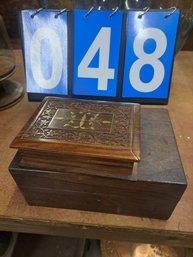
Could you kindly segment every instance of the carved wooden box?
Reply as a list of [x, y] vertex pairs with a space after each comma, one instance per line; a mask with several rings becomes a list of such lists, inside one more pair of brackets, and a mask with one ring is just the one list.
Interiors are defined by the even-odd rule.
[[94, 101], [57, 98], [46, 98], [33, 116], [11, 144], [11, 147], [18, 148], [22, 157], [20, 166], [25, 167], [62, 170], [67, 168], [85, 171], [90, 170], [102, 173], [109, 173], [113, 172], [119, 174], [128, 175], [132, 173], [134, 162], [140, 161], [140, 105], [135, 104]]
[[[11, 145], [20, 149], [10, 165], [9, 169], [18, 186], [29, 204], [34, 205], [111, 213], [153, 218], [168, 219], [174, 210], [186, 187], [186, 180], [167, 111], [163, 109], [142, 109], [140, 118], [141, 126], [139, 131], [139, 106], [135, 105], [115, 104], [116, 108], [112, 112], [112, 106], [108, 107], [105, 102], [101, 109], [104, 116], [100, 119], [105, 122], [105, 130], [109, 134], [102, 137], [97, 134], [99, 124], [93, 126], [96, 130], [94, 133], [95, 137], [87, 138], [87, 132], [83, 133], [81, 127], [81, 140], [88, 140], [87, 147], [80, 141], [76, 148], [77, 141], [74, 136], [83, 124], [85, 128], [93, 133], [92, 125], [86, 119], [81, 113], [70, 115], [72, 121], [72, 115], [79, 117], [78, 126], [75, 121], [72, 135], [68, 133], [68, 138], [60, 134], [60, 137], [71, 142], [65, 147], [57, 143], [57, 137], [52, 143], [45, 140], [45, 136], [53, 138], [53, 131], [46, 128], [57, 126], [55, 122], [61, 122], [60, 126], [64, 126], [67, 132], [66, 122], [60, 120], [61, 114], [56, 110], [63, 109], [64, 105], [59, 104], [53, 113], [50, 121], [50, 113], [45, 112], [45, 102], [38, 111]], [[116, 121], [117, 117], [108, 114], [118, 113], [124, 113], [119, 122], [110, 126], [108, 121]], [[112, 126], [118, 127], [117, 138], [109, 135], [113, 130]], [[37, 156], [41, 151], [46, 152], [45, 156]], [[139, 146], [139, 135], [141, 139], [141, 153]], [[42, 111], [45, 115], [43, 120], [40, 116]], [[121, 112], [127, 108], [131, 111]], [[122, 132], [122, 128], [130, 133]], [[43, 121], [45, 125], [38, 124]], [[97, 113], [96, 108], [92, 112]], [[131, 134], [131, 126], [134, 130]], [[69, 152], [69, 159], [66, 157]], [[77, 109], [80, 110], [79, 103]]]

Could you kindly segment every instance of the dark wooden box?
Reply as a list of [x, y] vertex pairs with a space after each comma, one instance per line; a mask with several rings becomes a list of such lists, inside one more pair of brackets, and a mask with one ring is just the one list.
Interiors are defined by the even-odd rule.
[[134, 170], [132, 175], [124, 176], [113, 176], [102, 174], [96, 174], [80, 172], [74, 172], [66, 170], [62, 172], [58, 171], [23, 168], [19, 165], [20, 161], [20, 157], [18, 153], [10, 165], [9, 170], [29, 205], [36, 205], [61, 208], [84, 210], [144, 217], [163, 219], [169, 218], [182, 195], [187, 185], [186, 180], [174, 136], [173, 131], [167, 110], [163, 109], [143, 108], [141, 114], [141, 159], [139, 163], [135, 165]]

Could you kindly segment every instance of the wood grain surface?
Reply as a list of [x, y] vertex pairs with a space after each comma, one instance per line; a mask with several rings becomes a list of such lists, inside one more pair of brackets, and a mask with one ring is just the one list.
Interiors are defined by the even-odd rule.
[[[25, 98], [15, 106], [0, 113], [0, 167], [0, 229], [10, 231], [30, 232], [46, 234], [65, 235], [74, 237], [81, 236], [79, 237], [127, 240], [135, 242], [158, 242], [163, 244], [178, 245], [193, 247], [193, 160], [192, 156], [193, 150], [193, 90], [192, 84], [193, 78], [193, 53], [189, 52], [180, 52], [175, 59], [174, 69], [171, 88], [169, 105], [164, 107], [168, 109], [172, 123], [183, 165], [188, 182], [188, 186], [183, 196], [169, 220], [165, 221], [153, 219], [145, 219], [134, 217], [119, 215], [97, 213], [71, 210], [40, 207], [30, 207], [25, 201], [23, 197], [8, 171], [8, 166], [16, 152], [8, 147], [18, 132], [23, 126], [35, 110], [39, 103], [29, 103]], [[17, 61], [17, 70], [12, 78], [21, 82], [24, 84], [24, 77], [22, 60], [20, 51], [16, 51]]]

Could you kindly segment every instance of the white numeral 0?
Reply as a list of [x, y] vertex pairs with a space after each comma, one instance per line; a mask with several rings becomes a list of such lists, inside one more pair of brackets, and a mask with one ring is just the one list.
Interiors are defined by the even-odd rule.
[[[151, 92], [155, 90], [160, 86], [163, 81], [165, 73], [165, 70], [163, 65], [159, 58], [165, 53], [167, 45], [167, 39], [165, 35], [160, 29], [154, 28], [147, 28], [142, 30], [141, 30], [135, 38], [133, 47], [135, 54], [138, 58], [133, 64], [130, 70], [130, 74], [129, 77], [132, 87], [138, 91], [144, 93]], [[140, 78], [140, 71], [142, 67], [147, 64], [148, 64], [152, 66], [154, 70], [154, 74], [152, 79], [150, 82], [146, 83], [142, 82]], [[156, 47], [154, 52], [149, 54], [145, 52], [144, 51], [144, 44], [147, 39], [151, 39], [155, 40], [156, 44]]]
[[[30, 52], [31, 68], [34, 79], [39, 86], [45, 89], [51, 89], [58, 85], [60, 81], [62, 75], [63, 63], [62, 50], [60, 40], [56, 32], [53, 30], [49, 28], [41, 28], [37, 30], [36, 31], [32, 37], [30, 47]], [[48, 39], [51, 46], [51, 52], [52, 58], [51, 75], [49, 79], [45, 79], [42, 74], [41, 63], [41, 43], [43, 39]]]

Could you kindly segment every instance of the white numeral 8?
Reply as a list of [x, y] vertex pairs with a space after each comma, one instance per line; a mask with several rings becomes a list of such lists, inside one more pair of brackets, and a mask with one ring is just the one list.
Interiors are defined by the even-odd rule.
[[[155, 90], [160, 86], [163, 81], [165, 73], [165, 69], [163, 63], [158, 59], [165, 53], [167, 46], [167, 40], [166, 36], [160, 29], [154, 28], [148, 28], [141, 30], [137, 35], [134, 41], [133, 48], [135, 54], [138, 58], [133, 64], [130, 70], [129, 78], [131, 84], [134, 89], [140, 92], [146, 93], [151, 92]], [[147, 83], [141, 81], [140, 75], [140, 71], [144, 65], [148, 64], [152, 66], [154, 70], [154, 74], [152, 80]], [[155, 40], [156, 46], [154, 52], [150, 53], [146, 53], [144, 50], [144, 44], [147, 39], [151, 39]]]

